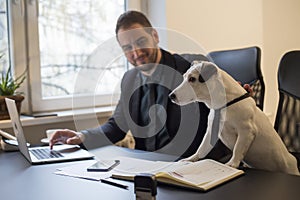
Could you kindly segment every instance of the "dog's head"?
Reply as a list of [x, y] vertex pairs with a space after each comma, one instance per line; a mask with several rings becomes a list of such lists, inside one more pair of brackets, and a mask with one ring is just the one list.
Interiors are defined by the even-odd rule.
[[216, 80], [220, 79], [218, 75], [219, 69], [214, 63], [203, 61], [202, 62], [194, 61], [192, 65], [188, 71], [183, 75], [184, 81], [174, 90], [173, 90], [169, 96], [174, 103], [181, 105], [185, 105], [189, 103], [197, 101], [205, 103], [209, 105], [211, 102], [211, 90], [214, 90], [218, 84]]

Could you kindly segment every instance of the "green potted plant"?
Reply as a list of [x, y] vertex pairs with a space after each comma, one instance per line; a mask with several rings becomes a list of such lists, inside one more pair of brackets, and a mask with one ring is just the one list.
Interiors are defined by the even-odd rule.
[[[21, 103], [24, 99], [24, 97], [21, 93], [16, 91], [21, 85], [24, 81], [26, 77], [26, 76], [25, 72], [19, 76], [15, 78], [14, 77], [12, 73], [11, 66], [9, 66], [6, 72], [3, 68], [2, 66], [2, 73], [0, 83], [0, 120], [6, 119], [10, 118], [6, 107], [5, 98], [7, 98], [14, 99], [16, 103], [18, 112], [20, 113], [21, 107]], [[2, 60], [4, 55], [3, 53], [1, 56], [0, 54], [0, 60]]]

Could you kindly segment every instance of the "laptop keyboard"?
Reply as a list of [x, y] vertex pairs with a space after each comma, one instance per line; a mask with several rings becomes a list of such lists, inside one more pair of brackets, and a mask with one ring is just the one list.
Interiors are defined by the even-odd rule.
[[57, 151], [48, 149], [30, 149], [30, 152], [36, 157], [40, 160], [40, 159], [44, 159], [55, 158], [63, 157], [63, 155]]

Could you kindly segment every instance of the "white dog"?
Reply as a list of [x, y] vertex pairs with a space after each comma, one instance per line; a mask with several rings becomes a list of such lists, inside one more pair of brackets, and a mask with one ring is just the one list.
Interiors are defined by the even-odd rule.
[[296, 175], [299, 175], [296, 158], [290, 154], [279, 136], [274, 129], [271, 123], [265, 114], [256, 106], [255, 101], [251, 98], [247, 98], [245, 89], [238, 84], [233, 78], [214, 64], [210, 62], [194, 62], [191, 67], [184, 75], [184, 81], [169, 95], [173, 102], [180, 105], [184, 105], [193, 102], [203, 102], [211, 109], [208, 118], [208, 125], [206, 133], [200, 146], [195, 154], [183, 160], [186, 161], [196, 161], [205, 157], [211, 150], [213, 146], [210, 142], [212, 135], [212, 131], [213, 119], [215, 114], [215, 110], [220, 109], [220, 115], [219, 128], [216, 135], [228, 148], [232, 150], [232, 157], [226, 164], [235, 168], [239, 166], [240, 162], [244, 162], [248, 166], [255, 168], [273, 171], [278, 171]]

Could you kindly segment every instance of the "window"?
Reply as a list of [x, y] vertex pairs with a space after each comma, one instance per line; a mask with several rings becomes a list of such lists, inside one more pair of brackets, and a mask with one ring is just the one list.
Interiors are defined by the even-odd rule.
[[[13, 41], [13, 60], [16, 67], [20, 61], [29, 71], [28, 82], [28, 90], [25, 89], [25, 94], [28, 99], [28, 111], [34, 112], [95, 106], [108, 105], [115, 102], [117, 99], [120, 80], [127, 67], [125, 59], [116, 41], [114, 31], [117, 18], [125, 9], [125, 5], [124, 0], [66, 0], [62, 1], [42, 0], [11, 0], [13, 1], [0, 0], [1, 18], [0, 24], [2, 32], [2, 25], [5, 18], [2, 21], [2, 11], [6, 1], [9, 4], [10, 18]], [[18, 38], [24, 38], [24, 42], [17, 42]], [[0, 34], [1, 49], [2, 47], [2, 37]], [[25, 50], [20, 52], [20, 48]]]

